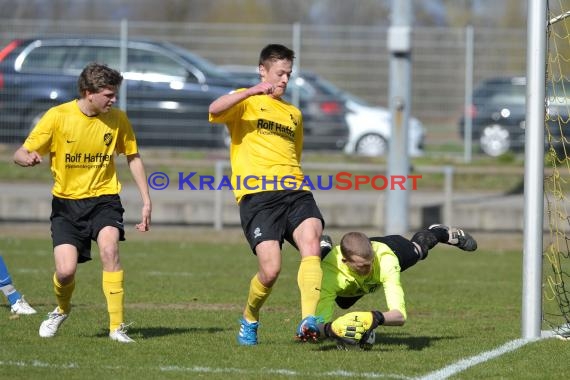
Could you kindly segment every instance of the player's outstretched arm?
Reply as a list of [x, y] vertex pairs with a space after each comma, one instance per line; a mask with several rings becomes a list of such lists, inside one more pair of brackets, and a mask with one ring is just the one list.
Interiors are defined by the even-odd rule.
[[391, 310], [386, 312], [374, 311], [351, 312], [339, 317], [332, 322], [324, 323], [322, 318], [311, 316], [304, 318], [297, 327], [296, 336], [297, 340], [303, 342], [311, 341], [314, 342], [318, 341], [321, 337], [333, 339], [348, 344], [357, 344], [363, 340], [373, 330], [381, 325], [390, 326], [403, 326], [407, 318], [398, 310]]
[[400, 326], [404, 325], [406, 321], [406, 317], [403, 314], [403, 313], [396, 309], [388, 311], [382, 312], [383, 315], [385, 320], [383, 324], [383, 325], [388, 326]]

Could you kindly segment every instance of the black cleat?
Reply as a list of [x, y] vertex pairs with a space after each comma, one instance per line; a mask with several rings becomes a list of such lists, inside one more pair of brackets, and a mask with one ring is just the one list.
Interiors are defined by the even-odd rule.
[[454, 227], [442, 225], [443, 224], [435, 224], [428, 227], [428, 229], [432, 229], [437, 228], [444, 229], [448, 232], [449, 238], [447, 244], [455, 246], [465, 251], [475, 251], [477, 248], [477, 243], [475, 239], [469, 234], [462, 229]]
[[333, 247], [333, 243], [331, 237], [327, 235], [322, 235], [320, 241], [321, 259], [325, 257], [332, 249]]

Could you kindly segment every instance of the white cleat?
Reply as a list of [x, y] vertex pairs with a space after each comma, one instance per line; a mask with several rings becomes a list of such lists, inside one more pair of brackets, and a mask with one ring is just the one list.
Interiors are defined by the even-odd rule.
[[63, 314], [58, 312], [59, 308], [56, 307], [53, 312], [48, 313], [47, 317], [41, 324], [39, 329], [39, 333], [40, 337], [47, 338], [53, 337], [57, 332], [60, 326], [67, 318], [69, 314]]
[[23, 295], [21, 298], [14, 303], [11, 307], [11, 312], [15, 314], [22, 315], [30, 315], [35, 314], [38, 312], [33, 308], [32, 308], [24, 298]]
[[130, 325], [124, 325], [126, 324], [122, 323], [121, 324], [118, 328], [108, 334], [111, 340], [123, 343], [134, 343], [135, 341], [128, 336], [127, 333], [127, 327]]

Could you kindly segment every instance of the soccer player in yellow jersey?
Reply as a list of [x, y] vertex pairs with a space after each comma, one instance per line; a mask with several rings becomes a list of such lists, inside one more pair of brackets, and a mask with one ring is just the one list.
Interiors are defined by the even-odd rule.
[[112, 107], [117, 98], [117, 92], [123, 79], [120, 73], [104, 65], [93, 63], [85, 67], [78, 79], [78, 87], [80, 98], [49, 109], [30, 133], [24, 143], [14, 154], [15, 163], [24, 167], [34, 166], [42, 163], [42, 156], [49, 154], [54, 181], [51, 219], [51, 230], [54, 250], [55, 268], [53, 284], [58, 306], [48, 315], [39, 328], [39, 335], [46, 338], [54, 336], [71, 311], [71, 299], [75, 286], [75, 276], [78, 264], [91, 260], [91, 241], [97, 241], [103, 269], [102, 284], [109, 315], [110, 338], [115, 341], [129, 343], [134, 341], [126, 334], [126, 326], [123, 320], [123, 271], [119, 256], [119, 241], [125, 240], [123, 217], [124, 210], [119, 196], [121, 185], [118, 180], [115, 165], [115, 155], [124, 154], [142, 200], [142, 219], [135, 229], [145, 232], [149, 230], [151, 219], [151, 204], [144, 166], [138, 151], [137, 143], [130, 123], [125, 113]]
[[258, 343], [257, 334], [261, 307], [268, 298], [281, 270], [281, 246], [286, 239], [300, 251], [301, 259], [297, 280], [301, 298], [301, 317], [304, 318], [314, 314], [320, 293], [321, 276], [319, 239], [324, 225], [324, 221], [311, 192], [302, 188], [303, 175], [300, 164], [303, 144], [303, 120], [299, 109], [282, 99], [293, 69], [294, 51], [282, 45], [270, 44], [263, 48], [260, 54], [258, 67], [261, 81], [256, 85], [224, 95], [212, 102], [209, 108], [211, 123], [225, 123], [231, 136], [230, 155], [232, 171], [232, 185], [240, 210], [241, 225], [251, 248], [258, 261], [258, 270], [251, 280], [247, 301], [240, 323], [240, 330], [237, 337], [239, 345], [254, 345]]
[[[410, 240], [398, 235], [392, 235], [380, 237], [369, 237], [359, 232], [349, 232], [342, 237], [339, 245], [333, 246], [329, 237], [325, 235], [321, 238], [323, 276], [320, 299], [317, 308], [315, 317], [307, 317], [307, 324], [320, 323], [320, 334], [326, 337], [339, 338], [356, 344], [366, 332], [370, 332], [380, 325], [400, 326], [405, 323], [407, 316], [404, 293], [400, 280], [400, 273], [428, 257], [428, 252], [439, 243], [445, 243], [469, 252], [477, 250], [477, 244], [470, 234], [461, 229], [440, 224], [435, 224], [422, 231], [415, 233]], [[347, 309], [354, 305], [362, 296], [375, 292], [379, 287], [383, 288], [387, 307], [386, 311], [357, 312], [349, 313], [332, 322], [335, 305], [343, 309]], [[298, 333], [302, 340], [316, 339], [312, 330]], [[363, 322], [364, 326], [355, 326], [355, 322]], [[358, 332], [357, 327], [364, 329]]]

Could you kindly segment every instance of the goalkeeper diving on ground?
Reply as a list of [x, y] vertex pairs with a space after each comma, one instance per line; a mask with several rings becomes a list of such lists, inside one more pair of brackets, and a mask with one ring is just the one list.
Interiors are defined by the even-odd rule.
[[[390, 326], [402, 326], [406, 322], [407, 316], [404, 293], [400, 279], [400, 273], [413, 266], [419, 261], [427, 258], [429, 251], [439, 243], [449, 244], [467, 252], [475, 251], [478, 247], [475, 239], [462, 229], [438, 224], [434, 224], [423, 230], [414, 234], [411, 240], [399, 235], [391, 235], [379, 237], [369, 237], [359, 232], [349, 232], [342, 237], [340, 244], [335, 246], [329, 236], [323, 235], [321, 239], [321, 264], [323, 275], [320, 296], [315, 315], [304, 318], [297, 328], [296, 336], [299, 341], [315, 341], [325, 338], [331, 338], [343, 345], [363, 346], [370, 338], [376, 328], [381, 325]], [[375, 292], [380, 286], [383, 288], [388, 310], [359, 311], [351, 312], [333, 320], [335, 304], [342, 309], [349, 309], [364, 295]]]

